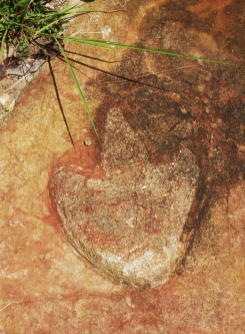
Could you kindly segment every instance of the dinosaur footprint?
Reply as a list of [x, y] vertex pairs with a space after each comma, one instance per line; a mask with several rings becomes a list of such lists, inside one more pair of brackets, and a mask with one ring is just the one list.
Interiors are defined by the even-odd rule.
[[96, 266], [119, 280], [135, 286], [154, 286], [165, 283], [173, 274], [177, 264], [182, 260], [188, 245], [181, 238], [186, 220], [196, 194], [199, 170], [193, 154], [187, 149], [181, 149], [171, 163], [156, 166], [149, 162], [144, 146], [122, 115], [119, 109], [112, 109], [107, 113], [105, 138], [103, 143], [102, 162], [104, 172], [101, 178], [88, 178], [82, 171], [78, 173], [60, 168], [52, 178], [51, 187], [51, 193], [55, 201], [65, 231], [71, 244], [86, 258]]

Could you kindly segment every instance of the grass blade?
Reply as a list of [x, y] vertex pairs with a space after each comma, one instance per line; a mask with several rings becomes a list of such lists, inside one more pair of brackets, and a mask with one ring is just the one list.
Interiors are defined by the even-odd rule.
[[153, 49], [150, 48], [140, 47], [124, 44], [119, 43], [111, 41], [105, 41], [96, 39], [92, 39], [79, 37], [59, 36], [52, 36], [54, 37], [65, 40], [74, 42], [83, 43], [94, 43], [98, 45], [105, 46], [125, 48], [130, 49], [143, 51], [161, 54], [178, 57], [186, 58], [196, 60], [200, 60], [202, 61], [225, 65], [236, 65], [231, 63], [222, 61], [205, 58], [182, 54], [169, 51]]
[[53, 14], [48, 15], [44, 18], [45, 19], [39, 20], [43, 22], [47, 20], [51, 20], [49, 19], [53, 17], [55, 18], [54, 21], [53, 21], [35, 32], [36, 37], [37, 36], [43, 31], [44, 31], [52, 26], [60, 23], [60, 21], [64, 21], [63, 22], [66, 20], [69, 21], [72, 17], [78, 15], [82, 13], [88, 13], [93, 12], [106, 13], [105, 11], [97, 10], [86, 10], [74, 9], [76, 10], [71, 10], [71, 11], [65, 14], [64, 14], [60, 12]]
[[90, 112], [86, 101], [81, 89], [74, 72], [70, 63], [67, 57], [63, 48], [56, 37], [54, 37], [55, 40], [61, 51], [62, 55], [63, 55], [66, 62], [68, 66], [74, 81], [77, 88], [80, 96], [82, 100], [86, 110], [88, 114], [89, 118], [94, 130], [97, 137], [99, 139], [98, 133], [94, 124], [94, 122], [92, 116]]
[[0, 62], [3, 58], [4, 50], [4, 44], [6, 36], [8, 32], [8, 28], [6, 28], [6, 29], [3, 36], [1, 40], [1, 45], [0, 58]]
[[35, 36], [37, 36], [43, 31], [49, 28], [54, 25], [58, 24], [59, 23], [57, 19], [56, 21], [54, 21], [41, 28], [41, 29], [36, 32], [35, 31]]

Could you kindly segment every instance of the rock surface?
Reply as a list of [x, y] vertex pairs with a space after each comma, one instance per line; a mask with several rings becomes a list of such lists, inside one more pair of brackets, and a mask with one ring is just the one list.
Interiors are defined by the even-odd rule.
[[111, 109], [107, 115], [105, 131], [106, 131], [102, 152], [102, 166], [97, 167], [97, 171], [92, 173], [102, 176], [96, 178], [84, 176], [81, 168], [78, 174], [61, 168], [54, 176], [51, 183], [51, 192], [56, 201], [65, 231], [72, 245], [91, 262], [106, 271], [119, 280], [139, 287], [155, 286], [166, 282], [174, 272], [177, 263], [182, 260], [188, 245], [188, 237], [183, 238], [183, 228], [195, 196], [198, 182], [199, 169], [192, 153], [187, 149], [180, 150], [171, 162], [155, 166], [148, 161], [148, 156], [143, 144], [127, 123], [118, 109]]
[[[72, 248], [59, 224], [60, 219], [50, 202], [49, 183], [55, 171], [64, 165], [77, 174], [77, 166], [81, 166], [83, 177], [101, 179], [102, 175], [90, 174], [102, 161], [101, 147], [97, 141], [66, 65], [59, 58], [51, 62], [53, 78], [46, 63], [42, 68], [40, 75], [24, 92], [12, 113], [6, 115], [0, 123], [0, 288], [0, 332], [7, 334], [68, 334], [150, 334], [219, 334], [227, 333], [244, 334], [245, 277], [244, 273], [245, 235], [245, 163], [244, 70], [238, 66], [230, 67], [167, 57], [133, 52], [111, 52], [68, 43], [66, 47], [72, 64], [93, 116], [102, 142], [108, 111], [118, 108], [133, 131], [141, 140], [148, 154], [149, 163], [155, 166], [170, 163], [181, 148], [193, 152], [199, 167], [198, 187], [195, 195], [198, 205], [191, 208], [184, 230], [195, 230], [192, 241], [178, 272], [167, 284], [149, 289], [136, 289], [124, 284], [120, 284], [99, 272]], [[240, 63], [244, 62], [245, 33], [245, 2], [240, 0], [170, 0], [140, 0], [134, 1], [116, 0], [95, 3], [97, 8], [111, 11], [121, 8], [125, 10], [111, 13], [94, 13], [76, 18], [72, 23], [67, 33], [102, 38], [130, 44], [158, 47]], [[56, 80], [60, 104], [63, 109], [75, 143], [75, 150], [71, 144], [58, 102], [53, 79]], [[125, 82], [125, 77], [133, 80]]]

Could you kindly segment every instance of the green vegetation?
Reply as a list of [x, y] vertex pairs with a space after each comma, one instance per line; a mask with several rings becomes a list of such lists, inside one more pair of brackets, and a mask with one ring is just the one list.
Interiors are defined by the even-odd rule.
[[[63, 36], [64, 26], [69, 20], [78, 15], [85, 14], [89, 12], [104, 12], [99, 10], [89, 10], [85, 9], [86, 3], [73, 5], [61, 10], [57, 11], [50, 6], [51, 0], [0, 0], [0, 30], [1, 60], [3, 57], [4, 49], [11, 47], [15, 56], [22, 59], [31, 55], [34, 49], [44, 50], [48, 57], [48, 52], [44, 46], [47, 41], [55, 43], [59, 48], [68, 66], [88, 115], [97, 137], [98, 135], [91, 115], [87, 104], [71, 65], [66, 55], [62, 45], [63, 40], [89, 45], [94, 47], [105, 48], [111, 50], [118, 48], [125, 48], [138, 50], [157, 53], [173, 56], [182, 57], [217, 63], [228, 64], [223, 62], [180, 54], [167, 51], [144, 48], [100, 40], [75, 37]], [[95, 0], [94, 3], [102, 0]]]
[[48, 34], [58, 33], [62, 31], [65, 19], [61, 12], [56, 12], [45, 5], [48, 2], [44, 0], [0, 0], [0, 27], [1, 49], [1, 57], [3, 54], [4, 46], [12, 46], [17, 56], [21, 58], [30, 55], [30, 47], [34, 45], [42, 48], [42, 38], [38, 32], [40, 31], [44, 31]]
[[[61, 34], [64, 29], [64, 25], [75, 16], [91, 12], [90, 10], [83, 9], [86, 4], [81, 5], [77, 4], [70, 6], [56, 12], [49, 4], [53, 0], [0, 0], [0, 44], [1, 46], [0, 59], [3, 59], [4, 50], [5, 48], [9, 49], [11, 47], [13, 56], [23, 59], [27, 57], [33, 53], [33, 50], [39, 49], [48, 55], [45, 44], [49, 43], [56, 42], [68, 65], [84, 105], [88, 113], [91, 122], [97, 136], [98, 136], [93, 120], [86, 102], [73, 70], [61, 44], [58, 39], [62, 38]], [[103, 12], [98, 10], [93, 10], [93, 12]]]

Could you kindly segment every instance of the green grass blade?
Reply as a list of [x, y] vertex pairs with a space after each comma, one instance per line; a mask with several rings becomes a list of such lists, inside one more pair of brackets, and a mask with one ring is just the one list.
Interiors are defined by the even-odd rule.
[[56, 20], [52, 22], [51, 23], [46, 25], [46, 26], [43, 27], [39, 30], [35, 32], [35, 36], [37, 36], [43, 31], [49, 28], [54, 25], [59, 23], [58, 20]]
[[19, 7], [23, 7], [21, 8], [27, 9], [27, 8], [29, 5], [31, 1], [32, 0], [21, 0], [19, 2], [18, 0], [17, 6]]
[[0, 56], [0, 60], [4, 59], [3, 58], [4, 50], [4, 44], [6, 36], [8, 32], [8, 28], [6, 28], [6, 29], [3, 36], [1, 40], [1, 47]]
[[[28, 10], [28, 7], [31, 1], [32, 0], [21, 0], [16, 3], [16, 12], [17, 10], [16, 14], [18, 13], [20, 20], [21, 24], [23, 23], [25, 16]], [[17, 14], [16, 17], [17, 19]]]
[[[79, 43], [91, 46], [96, 47], [97, 47], [105, 49], [112, 51], [118, 51], [116, 50], [118, 49], [107, 46], [102, 45], [90, 42], [87, 42], [87, 41], [85, 38], [84, 41]], [[40, 35], [50, 37], [51, 35], [51, 37], [59, 39], [61, 37], [57, 35], [56, 36], [48, 34], [43, 33]], [[69, 41], [69, 39], [68, 39], [64, 36], [62, 36], [61, 39], [63, 40], [67, 40]]]
[[84, 13], [84, 14], [87, 13], [94, 13], [92, 12], [99, 13], [107, 13], [107, 11], [101, 10], [86, 10], [77, 8], [75, 9], [74, 9], [70, 11], [69, 11], [64, 15], [62, 14], [63, 17], [69, 17], [71, 15], [81, 14]]
[[63, 48], [56, 37], [54, 37], [55, 40], [61, 51], [62, 55], [63, 55], [66, 62], [68, 66], [74, 81], [77, 88], [80, 96], [82, 100], [86, 110], [88, 114], [89, 118], [94, 130], [97, 137], [98, 138], [99, 138], [92, 116], [90, 112], [86, 101], [81, 89], [74, 72], [72, 67], [67, 57]]
[[97, 44], [84, 41], [82, 44], [88, 45], [90, 46], [97, 47], [105, 49], [112, 51], [118, 51], [117, 49], [101, 45]]
[[205, 58], [188, 55], [173, 52], [169, 51], [153, 49], [149, 48], [133, 46], [110, 41], [106, 41], [95, 39], [91, 39], [79, 37], [58, 36], [56, 36], [57, 38], [62, 39], [63, 39], [74, 42], [83, 43], [87, 42], [94, 43], [98, 45], [104, 46], [106, 45], [112, 47], [117, 47], [130, 49], [143, 51], [161, 54], [178, 57], [186, 58], [195, 60], [199, 60], [207, 62], [210, 62], [218, 64], [229, 65], [237, 65], [231, 63], [222, 61]]
[[56, 24], [59, 24], [59, 21], [63, 21], [67, 20], [69, 21], [72, 17], [82, 13], [87, 13], [94, 12], [105, 13], [105, 11], [97, 10], [85, 10], [75, 9], [77, 10], [68, 11], [67, 15], [60, 12], [62, 14], [57, 13], [48, 15], [44, 18], [45, 19], [39, 20], [43, 22], [49, 19], [49, 21], [51, 17], [55, 17], [54, 21], [48, 24], [37, 31], [35, 33], [36, 37], [37, 36], [43, 31], [44, 31], [52, 26]]
[[44, 21], [49, 20], [54, 17], [56, 18], [56, 21], [58, 17], [62, 18], [65, 17], [65, 16], [70, 14], [72, 10], [74, 10], [79, 5], [72, 5], [62, 10], [57, 12], [53, 12], [49, 14], [47, 14], [40, 20], [44, 22]]
[[90, 13], [94, 12], [105, 13], [108, 11], [100, 10], [93, 9], [89, 10], [83, 9], [79, 9], [84, 5], [80, 5], [76, 4], [74, 5], [72, 5], [60, 11], [55, 12], [45, 15], [45, 18], [42, 20], [47, 20], [53, 17], [57, 17], [66, 18], [70, 16], [71, 15], [73, 15], [81, 13]]

